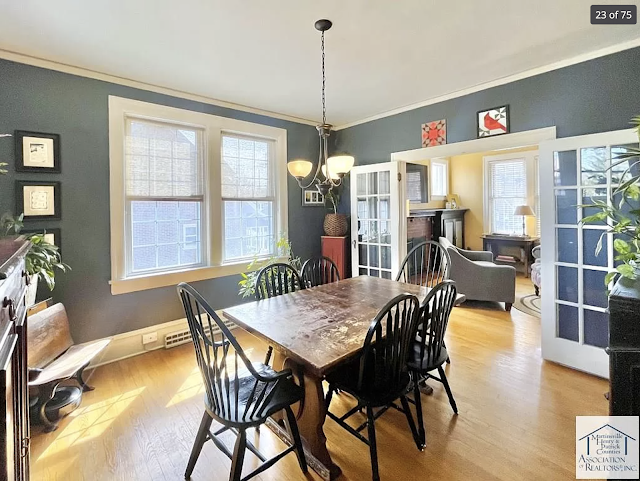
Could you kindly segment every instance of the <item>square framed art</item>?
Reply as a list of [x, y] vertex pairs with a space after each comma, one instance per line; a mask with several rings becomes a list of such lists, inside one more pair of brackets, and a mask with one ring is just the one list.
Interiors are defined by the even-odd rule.
[[509, 133], [510, 129], [509, 106], [505, 105], [506, 106], [497, 107], [485, 110], [479, 111], [476, 116], [477, 124], [477, 132], [478, 138], [481, 138]]
[[60, 182], [21, 181], [17, 179], [16, 184], [16, 213], [24, 213], [24, 220], [32, 220], [61, 219], [61, 191]]
[[433, 121], [422, 124], [422, 148], [427, 147], [441, 145], [446, 145], [446, 119], [442, 119], [437, 121]]
[[23, 172], [40, 172], [61, 173], [60, 138], [58, 134], [39, 133], [24, 131], [15, 131], [15, 151], [17, 155], [16, 167], [16, 171]]

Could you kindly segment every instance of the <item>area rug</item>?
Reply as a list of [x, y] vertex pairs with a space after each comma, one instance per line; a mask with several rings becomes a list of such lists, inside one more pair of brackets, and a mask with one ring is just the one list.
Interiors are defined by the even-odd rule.
[[533, 294], [517, 298], [515, 303], [514, 303], [513, 307], [522, 312], [538, 318], [542, 317], [541, 316], [541, 298]]

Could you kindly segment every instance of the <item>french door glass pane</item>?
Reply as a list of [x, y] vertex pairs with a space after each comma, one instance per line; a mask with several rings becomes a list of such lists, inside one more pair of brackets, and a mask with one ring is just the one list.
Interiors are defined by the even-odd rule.
[[561, 304], [557, 304], [558, 333], [558, 337], [569, 340], [579, 342], [579, 324], [578, 309], [577, 307]]
[[607, 149], [604, 147], [592, 147], [581, 149], [581, 185], [606, 185], [607, 181], [607, 170], [608, 166], [607, 157]]
[[573, 225], [577, 224], [577, 189], [560, 189], [555, 191], [556, 201], [556, 222], [559, 224], [566, 224]]
[[554, 152], [554, 178], [556, 186], [573, 186], [577, 185], [577, 155], [575, 150], [559, 152]]
[[583, 309], [584, 323], [584, 343], [590, 345], [604, 348], [608, 346], [608, 315], [603, 312], [587, 309]]
[[366, 195], [366, 174], [357, 174], [357, 194], [358, 196], [362, 195]]
[[390, 194], [390, 173], [389, 171], [379, 172], [379, 193], [382, 194]]
[[380, 240], [379, 235], [379, 225], [378, 221], [370, 221], [369, 242], [375, 243], [379, 243]]
[[557, 266], [557, 299], [569, 302], [578, 303], [578, 269], [573, 267]]
[[608, 302], [606, 288], [604, 282], [606, 272], [587, 269], [583, 269], [583, 304], [598, 307], [607, 308]]
[[370, 195], [377, 194], [378, 192], [378, 173], [376, 172], [372, 172], [368, 174], [368, 182], [367, 186], [368, 188], [368, 192], [366, 192]]
[[370, 245], [369, 248], [369, 265], [372, 267], [378, 267], [380, 266], [379, 261], [379, 247], [376, 245]]
[[557, 228], [557, 261], [560, 262], [576, 264], [578, 263], [578, 247], [577, 236], [578, 230], [570, 228]]
[[[608, 238], [605, 230], [583, 229], [583, 263], [587, 265], [606, 267], [608, 264]], [[600, 252], [596, 256], [596, 247], [601, 237], [602, 237]]]
[[[582, 205], [589, 205], [594, 204], [595, 201], [608, 201], [607, 191], [606, 187], [602, 187], [598, 188], [589, 187], [582, 189]], [[582, 214], [583, 218], [597, 213], [602, 211], [597, 208], [587, 207], [583, 207]], [[604, 221], [590, 222], [589, 225], [606, 225], [606, 222]]]

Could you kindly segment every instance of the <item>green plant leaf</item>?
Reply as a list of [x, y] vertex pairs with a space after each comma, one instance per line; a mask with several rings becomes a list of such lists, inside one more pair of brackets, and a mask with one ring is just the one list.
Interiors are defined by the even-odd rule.
[[614, 240], [614, 245], [613, 243], [614, 248], [618, 253], [623, 254], [628, 254], [631, 252], [631, 248], [629, 244], [625, 241], [619, 238]]
[[613, 271], [606, 274], [604, 282], [607, 287], [614, 279], [618, 274], [618, 272]]
[[616, 269], [623, 277], [631, 279], [635, 279], [635, 272], [634, 267], [628, 264], [622, 264], [618, 266], [617, 265]]
[[607, 217], [607, 213], [605, 212], [598, 212], [598, 213], [584, 217], [581, 221], [583, 223], [591, 223], [600, 222], [606, 219]]

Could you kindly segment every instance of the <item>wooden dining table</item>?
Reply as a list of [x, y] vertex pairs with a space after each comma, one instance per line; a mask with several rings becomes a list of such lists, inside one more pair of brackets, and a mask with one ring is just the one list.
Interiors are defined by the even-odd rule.
[[[341, 474], [341, 470], [332, 460], [326, 445], [326, 438], [323, 429], [326, 416], [325, 397], [322, 382], [327, 374], [359, 354], [371, 322], [383, 306], [395, 296], [405, 293], [416, 295], [422, 304], [428, 292], [427, 288], [375, 277], [361, 276], [341, 281], [224, 309], [224, 316], [240, 327], [266, 342], [275, 349], [272, 366], [276, 370], [291, 368], [304, 390], [304, 400], [298, 407], [298, 423], [309, 465], [325, 480], [334, 480]], [[277, 433], [279, 426], [272, 424]], [[460, 295], [457, 302], [465, 299]]]

